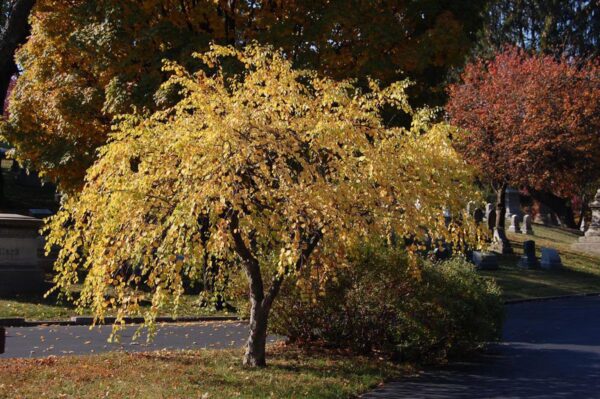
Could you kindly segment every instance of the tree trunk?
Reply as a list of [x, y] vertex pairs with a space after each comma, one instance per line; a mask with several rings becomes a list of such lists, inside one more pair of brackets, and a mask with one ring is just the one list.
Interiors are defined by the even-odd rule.
[[509, 241], [506, 236], [505, 229], [506, 205], [506, 190], [508, 186], [505, 182], [496, 191], [497, 196], [496, 211], [496, 223], [493, 234], [493, 241], [492, 248], [496, 251], [502, 254], [508, 254], [512, 253], [512, 248]]
[[[274, 300], [278, 294], [284, 279], [284, 275], [278, 274], [274, 277], [266, 295], [259, 262], [246, 243], [240, 232], [239, 218], [237, 212], [232, 212], [229, 227], [234, 243], [236, 253], [239, 255], [249, 283], [249, 294], [251, 306], [250, 323], [250, 332], [243, 361], [244, 366], [255, 367], [266, 367], [266, 345], [268, 321], [269, 314]], [[318, 229], [307, 240], [304, 248], [295, 265], [295, 270], [299, 271], [307, 262], [310, 255], [322, 238], [322, 232]]]
[[506, 194], [507, 184], [502, 184], [500, 188], [496, 192], [497, 196], [496, 209], [496, 226], [495, 226], [497, 230], [505, 230], [506, 206]]
[[32, 8], [35, 4], [35, 0], [17, 0], [12, 7], [6, 26], [5, 32], [0, 41], [0, 107], [3, 107], [9, 85], [12, 77], [17, 71], [17, 67], [14, 60], [14, 55], [19, 46], [25, 42], [30, 32], [30, 27], [28, 22], [28, 18]]
[[264, 308], [263, 304], [251, 298], [250, 332], [243, 361], [243, 365], [251, 367], [266, 367], [266, 343], [269, 309]]
[[[234, 242], [236, 252], [240, 256], [249, 284], [249, 294], [251, 306], [250, 325], [250, 333], [243, 362], [244, 366], [257, 367], [266, 367], [266, 353], [265, 353], [268, 316], [272, 299], [265, 302], [264, 286], [259, 263], [248, 247], [239, 230], [239, 219], [237, 213], [233, 213], [230, 222], [230, 229]], [[272, 297], [274, 298], [276, 291]]]

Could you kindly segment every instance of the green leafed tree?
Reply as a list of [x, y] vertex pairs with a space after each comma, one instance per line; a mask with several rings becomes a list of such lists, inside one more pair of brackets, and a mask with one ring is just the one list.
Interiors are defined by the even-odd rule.
[[123, 113], [148, 114], [171, 104], [176, 99], [173, 92], [155, 92], [168, 76], [161, 69], [163, 58], [176, 61], [192, 69], [199, 67], [190, 54], [198, 50], [206, 50], [211, 42], [242, 47], [253, 39], [282, 49], [295, 66], [313, 69], [337, 79], [360, 78], [365, 85], [367, 74], [388, 83], [407, 76], [417, 82], [412, 89], [422, 100], [440, 101], [446, 95], [440, 86], [449, 67], [460, 64], [471, 45], [480, 26], [483, 3], [464, 0], [396, 0], [392, 1], [340, 0], [319, 1], [313, 0], [93, 0], [38, 0], [32, 15], [32, 37], [18, 55], [18, 63], [23, 69], [10, 103], [10, 122], [4, 128], [4, 136], [16, 147], [21, 158], [59, 182], [64, 190], [80, 189], [85, 171], [95, 160], [97, 148], [105, 143], [114, 117]]
[[[48, 249], [56, 243], [62, 247], [55, 267], [57, 287], [68, 291], [86, 272], [78, 305], [91, 308], [99, 318], [114, 310], [120, 322], [125, 314], [139, 314], [141, 301], [150, 298], [153, 307], [144, 315], [149, 324], [170, 299], [177, 303], [183, 292], [182, 278], [199, 279], [205, 263], [218, 259], [219, 273], [246, 274], [250, 308], [250, 333], [243, 363], [263, 367], [270, 310], [285, 278], [294, 279], [303, 268], [315, 268], [325, 275], [334, 268], [347, 267], [344, 254], [349, 245], [367, 236], [410, 238], [410, 254], [429, 236], [442, 238], [459, 248], [466, 243], [476, 244], [479, 231], [470, 219], [458, 222], [467, 201], [476, 197], [471, 170], [455, 151], [449, 137], [460, 133], [450, 126], [431, 123], [432, 112], [428, 109], [412, 110], [405, 95], [406, 82], [397, 82], [383, 89], [373, 80], [365, 91], [348, 81], [335, 81], [312, 72], [295, 70], [285, 54], [252, 44], [243, 51], [217, 46], [195, 59], [204, 67], [193, 73], [179, 64], [169, 63], [166, 69], [172, 76], [161, 90], [177, 89], [181, 98], [175, 105], [141, 120], [134, 116], [124, 118], [100, 152], [99, 160], [88, 170], [84, 188], [79, 194], [71, 196], [49, 225]], [[385, 106], [397, 109], [410, 116], [409, 128], [387, 127], [379, 114]], [[442, 210], [448, 207], [458, 218], [447, 227]]]

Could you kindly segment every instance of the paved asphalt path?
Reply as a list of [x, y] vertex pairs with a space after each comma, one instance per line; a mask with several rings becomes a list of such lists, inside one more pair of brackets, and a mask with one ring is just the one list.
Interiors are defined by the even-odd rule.
[[[131, 339], [139, 327], [127, 326], [121, 332], [121, 343], [108, 343], [107, 340], [111, 332], [111, 326], [94, 327], [91, 331], [89, 326], [58, 326], [15, 328], [7, 328], [6, 351], [0, 358], [35, 358], [51, 356], [87, 354], [121, 350], [131, 352], [151, 351], [163, 349], [173, 350], [206, 348], [215, 349], [241, 347], [245, 343], [248, 333], [248, 328], [247, 324], [236, 322], [205, 322], [199, 323], [159, 325], [155, 339], [147, 344], [145, 332], [136, 340]], [[277, 337], [270, 337], [268, 342], [273, 342]]]
[[541, 398], [547, 399], [586, 398], [600, 398], [600, 296], [507, 305], [507, 315], [502, 342], [490, 347], [484, 355], [470, 362], [455, 364], [441, 369], [428, 371], [382, 387], [363, 396], [364, 399], [385, 398], [444, 399], [453, 398]]

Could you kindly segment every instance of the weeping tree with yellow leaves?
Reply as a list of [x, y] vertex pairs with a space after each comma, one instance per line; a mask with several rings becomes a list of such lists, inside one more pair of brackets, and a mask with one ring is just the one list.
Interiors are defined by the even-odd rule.
[[[178, 89], [181, 98], [175, 106], [145, 118], [131, 116], [123, 117], [106, 145], [100, 149], [98, 160], [88, 171], [83, 192], [69, 198], [49, 225], [48, 247], [57, 244], [62, 247], [56, 265], [56, 287], [68, 291], [71, 285], [79, 282], [78, 270], [86, 270], [79, 305], [92, 308], [99, 320], [109, 311], [115, 311], [119, 321], [127, 314], [140, 312], [140, 303], [150, 289], [153, 304], [145, 315], [149, 326], [168, 300], [177, 303], [183, 292], [183, 278], [197, 279], [206, 263], [218, 260], [220, 270], [245, 274], [249, 286], [250, 332], [244, 359], [246, 366], [264, 366], [269, 313], [285, 279], [296, 278], [300, 270], [319, 264], [321, 271], [344, 266], [344, 254], [349, 245], [366, 236], [403, 237], [422, 243], [428, 236], [437, 237], [459, 246], [477, 241], [478, 229], [468, 218], [446, 226], [442, 211], [446, 207], [459, 216], [469, 198], [475, 198], [471, 171], [453, 149], [450, 137], [459, 133], [450, 126], [432, 123], [433, 111], [426, 109], [412, 110], [404, 93], [409, 82], [398, 82], [384, 88], [373, 80], [368, 90], [358, 89], [352, 81], [334, 81], [310, 71], [295, 70], [283, 53], [253, 44], [244, 50], [218, 46], [203, 54], [195, 54], [204, 67], [193, 73], [172, 62], [164, 68], [172, 74], [166, 85]], [[409, 128], [387, 127], [380, 114], [383, 108], [396, 110], [413, 118]], [[408, 252], [419, 249], [413, 244]]]

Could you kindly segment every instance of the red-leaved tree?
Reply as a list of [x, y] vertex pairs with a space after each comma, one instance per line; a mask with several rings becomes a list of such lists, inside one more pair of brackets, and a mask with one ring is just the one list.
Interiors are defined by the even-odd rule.
[[449, 86], [449, 100], [446, 110], [451, 121], [469, 132], [459, 146], [467, 160], [478, 167], [483, 177], [490, 181], [498, 193], [498, 217], [497, 228], [504, 229], [504, 189], [509, 185], [525, 188], [535, 199], [548, 205], [566, 226], [576, 227], [569, 198], [583, 195], [600, 181], [600, 68], [597, 59], [586, 63], [570, 58], [556, 58], [543, 55], [530, 55], [516, 48], [508, 48], [489, 61], [478, 60], [466, 66], [459, 83]]

